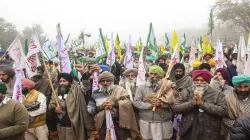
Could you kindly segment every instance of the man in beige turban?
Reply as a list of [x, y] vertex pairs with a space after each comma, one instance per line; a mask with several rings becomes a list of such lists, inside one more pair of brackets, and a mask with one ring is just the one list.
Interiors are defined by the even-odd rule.
[[114, 126], [116, 138], [120, 140], [128, 140], [126, 139], [130, 138], [134, 139], [137, 136], [138, 132], [135, 116], [131, 101], [129, 100], [129, 96], [127, 91], [123, 88], [121, 86], [115, 85], [113, 84], [114, 80], [114, 77], [112, 73], [106, 71], [102, 73], [101, 73], [98, 78], [100, 88], [98, 90], [94, 91], [90, 100], [88, 104], [88, 111], [91, 116], [94, 117], [95, 122], [95, 126], [99, 134], [101, 140], [105, 140], [107, 127], [106, 128], [105, 110], [110, 110], [110, 111]]

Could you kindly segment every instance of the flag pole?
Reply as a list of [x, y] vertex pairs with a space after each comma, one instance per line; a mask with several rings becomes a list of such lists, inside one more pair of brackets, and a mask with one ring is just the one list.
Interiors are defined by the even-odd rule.
[[[163, 80], [161, 81], [164, 81], [161, 83], [165, 83], [163, 82], [167, 80], [169, 74], [171, 69], [172, 69], [172, 65], [173, 61], [171, 58], [167, 72]], [[157, 98], [159, 98], [161, 94], [161, 90], [163, 86], [163, 84], [162, 84], [160, 88], [157, 92]], [[156, 107], [153, 107], [152, 111], [155, 111]], [[174, 46], [176, 47], [179, 45]], [[175, 47], [175, 49], [176, 49], [176, 48]], [[173, 52], [174, 52], [174, 51], [173, 50]], [[173, 55], [173, 54], [172, 53], [172, 55]]]
[[1, 58], [0, 61], [1, 63], [2, 61], [5, 57], [7, 54], [7, 50]]
[[52, 90], [52, 93], [54, 97], [57, 107], [60, 107], [60, 105], [58, 101], [58, 98], [55, 91], [52, 83], [51, 78], [46, 65], [44, 58], [43, 52], [41, 52], [42, 54], [42, 58], [43, 64], [48, 76], [48, 81], [49, 79], [50, 86]]

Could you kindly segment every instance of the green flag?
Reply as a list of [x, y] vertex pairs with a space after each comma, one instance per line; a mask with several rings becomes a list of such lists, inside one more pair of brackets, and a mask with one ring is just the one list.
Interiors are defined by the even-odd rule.
[[152, 55], [154, 56], [154, 60], [158, 59], [157, 58], [157, 54], [159, 49], [157, 45], [155, 34], [152, 26], [152, 23], [150, 23], [150, 28], [147, 41], [149, 44], [148, 46], [149, 50], [152, 50]]
[[166, 33], [165, 34], [165, 48], [167, 48], [169, 44], [169, 39]]
[[103, 37], [101, 27], [99, 30], [100, 34], [99, 35], [98, 42], [96, 44], [96, 56], [95, 61], [97, 62], [101, 61], [99, 60], [107, 56], [105, 48], [105, 44], [104, 39]]
[[207, 35], [211, 34], [213, 29], [214, 29], [214, 25], [213, 16], [213, 12], [211, 8], [210, 14], [208, 26], [209, 27]]

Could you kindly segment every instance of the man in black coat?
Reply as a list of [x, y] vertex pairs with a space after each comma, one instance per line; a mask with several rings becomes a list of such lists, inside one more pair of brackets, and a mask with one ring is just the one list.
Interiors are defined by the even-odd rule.
[[230, 140], [249, 140], [250, 138], [250, 113], [236, 120], [231, 130], [230, 136]]

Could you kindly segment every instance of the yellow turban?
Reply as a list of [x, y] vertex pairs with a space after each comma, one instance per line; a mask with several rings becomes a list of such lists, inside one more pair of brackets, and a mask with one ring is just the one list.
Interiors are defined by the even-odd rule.
[[209, 59], [207, 63], [211, 66], [212, 65], [216, 65], [216, 60], [212, 59], [210, 59], [210, 61]]
[[199, 68], [199, 67], [202, 63], [203, 62], [197, 61], [196, 60], [193, 64], [193, 68]]

